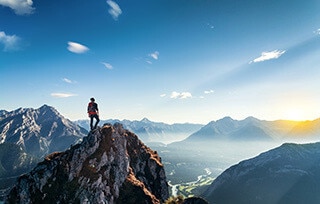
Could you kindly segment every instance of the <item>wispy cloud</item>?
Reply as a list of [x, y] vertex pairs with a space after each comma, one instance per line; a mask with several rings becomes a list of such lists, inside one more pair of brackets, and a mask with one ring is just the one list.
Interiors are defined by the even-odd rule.
[[214, 90], [208, 90], [204, 91], [204, 94], [210, 94], [214, 93]]
[[76, 94], [66, 93], [51, 93], [51, 96], [55, 98], [66, 98], [70, 97], [77, 96]]
[[181, 93], [173, 91], [171, 94], [170, 98], [175, 99], [183, 99], [192, 98], [192, 94], [189, 92], [181, 92]]
[[153, 60], [158, 60], [159, 58], [160, 53], [158, 51], [154, 51], [153, 53], [148, 54], [148, 58], [144, 61], [146, 61], [146, 63], [151, 64], [153, 64]]
[[33, 3], [33, 1], [31, 0], [0, 0], [0, 5], [4, 6], [9, 7], [18, 15], [24, 15], [31, 14], [33, 13], [35, 8], [32, 7]]
[[250, 64], [253, 63], [262, 62], [267, 60], [276, 59], [278, 58], [286, 52], [285, 50], [273, 50], [275, 51], [266, 52], [262, 52], [260, 57], [257, 58], [249, 62]]
[[315, 31], [314, 32], [315, 34], [320, 35], [320, 28]]
[[69, 40], [67, 49], [71, 52], [75, 53], [80, 54], [87, 52], [89, 49], [89, 48], [81, 44], [74, 42], [70, 42]]
[[3, 47], [3, 51], [15, 51], [21, 49], [20, 44], [21, 39], [15, 35], [7, 35], [5, 32], [1, 31], [0, 32], [0, 44], [3, 44], [4, 48]]
[[105, 62], [101, 62], [101, 65], [102, 63], [105, 67], [106, 68], [110, 70], [114, 68], [113, 67], [111, 64]]
[[110, 7], [108, 11], [110, 15], [115, 19], [113, 20], [118, 20], [119, 15], [122, 14], [122, 11], [119, 5], [115, 2], [111, 0], [107, 0], [107, 3]]
[[214, 29], [214, 27], [211, 23], [207, 23], [207, 25], [210, 29]]
[[72, 84], [76, 83], [76, 81], [71, 80], [67, 78], [62, 78], [62, 82], [63, 81], [67, 83]]
[[161, 94], [160, 97], [163, 98], [167, 95], [165, 94]]
[[158, 60], [159, 56], [160, 53], [157, 51], [154, 52], [149, 54], [149, 56], [155, 60]]

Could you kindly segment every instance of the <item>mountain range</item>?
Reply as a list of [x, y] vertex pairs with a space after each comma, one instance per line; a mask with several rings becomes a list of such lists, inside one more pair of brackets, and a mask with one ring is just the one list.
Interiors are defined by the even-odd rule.
[[[315, 140], [319, 139], [320, 131], [320, 118], [312, 121], [298, 121], [280, 120], [270, 121], [260, 120], [253, 117], [249, 117], [243, 120], [235, 120], [230, 117], [226, 117], [219, 120], [210, 122], [206, 125], [189, 123], [179, 124], [168, 124], [161, 122], [154, 122], [145, 118], [139, 121], [121, 120], [114, 119], [102, 120], [99, 125], [106, 123], [114, 124], [119, 123], [123, 124], [124, 128], [136, 133], [142, 141], [147, 143], [154, 142], [169, 143], [184, 140], [184, 142], [198, 142], [210, 140], [241, 141], [257, 141], [261, 140], [268, 141], [276, 141]], [[22, 108], [9, 112], [5, 110], [0, 110], [0, 143], [8, 142], [17, 144], [25, 148], [28, 153], [32, 153], [43, 156], [48, 153], [59, 150], [63, 150], [71, 144], [78, 142], [81, 138], [87, 134], [89, 127], [89, 120], [79, 120], [73, 122], [65, 118], [52, 107], [45, 105], [38, 109], [26, 108]]]
[[[100, 138], [103, 132], [91, 133], [86, 137], [88, 131], [78, 125], [88, 127], [88, 120], [73, 122], [65, 118], [52, 107], [45, 105], [37, 109], [23, 108], [12, 111], [0, 110], [0, 140], [1, 148], [7, 151], [0, 151], [0, 174], [6, 177], [23, 173], [29, 168], [34, 166], [38, 158], [47, 158], [33, 170], [28, 178], [22, 177], [19, 182], [20, 188], [25, 188], [24, 182], [44, 182], [31, 175], [41, 176], [42, 167], [53, 167], [46, 173], [63, 172], [63, 179], [68, 174], [69, 162], [76, 162], [73, 157], [77, 151], [84, 155], [88, 153], [84, 149], [89, 144], [87, 140], [91, 138]], [[317, 149], [320, 145], [316, 143], [307, 145], [285, 144], [278, 148], [265, 153], [251, 160], [246, 160], [228, 169], [215, 180], [204, 195], [212, 203], [222, 203], [234, 203], [230, 195], [236, 195], [235, 198], [239, 198], [239, 203], [265, 203], [260, 200], [272, 201], [273, 191], [267, 191], [275, 185], [282, 186], [287, 192], [279, 190], [278, 203], [286, 201], [292, 197], [298, 200], [302, 198], [294, 197], [300, 189], [300, 184], [305, 185], [312, 195], [319, 192], [313, 190], [320, 187], [311, 181], [320, 182], [315, 174], [320, 174], [317, 165], [310, 166], [320, 161]], [[153, 122], [145, 118], [140, 121], [116, 120], [101, 121], [100, 125], [110, 122], [109, 126], [115, 135], [110, 138], [120, 136], [125, 138], [134, 133], [146, 141], [157, 141], [161, 142], [186, 138], [183, 142], [174, 143], [187, 151], [194, 147], [203, 148], [203, 145], [195, 145], [195, 142], [203, 142], [216, 149], [215, 141], [299, 141], [303, 140], [307, 141], [320, 140], [320, 119], [309, 121], [288, 121], [284, 120], [270, 121], [261, 120], [251, 117], [241, 120], [235, 120], [227, 116], [219, 120], [210, 122], [206, 125], [194, 124], [169, 124]], [[75, 192], [75, 183], [67, 181], [54, 182], [61, 174], [48, 178], [46, 186], [42, 191], [47, 190], [53, 185], [61, 186], [66, 184], [67, 194], [63, 194], [64, 198], [76, 194], [82, 196], [81, 192]], [[102, 145], [94, 155], [87, 157], [86, 162], [77, 165], [86, 171], [92, 168], [91, 164], [98, 165], [106, 158], [95, 157], [105, 148], [110, 147], [109, 143], [101, 143]], [[248, 197], [256, 202], [241, 199], [248, 196], [244, 191], [238, 191], [241, 187], [256, 196], [258, 200]], [[143, 166], [144, 172], [135, 162], [133, 168], [140, 168], [141, 172], [135, 175], [139, 180], [141, 174], [145, 173], [148, 163], [139, 163]], [[116, 157], [115, 153], [118, 147], [113, 145], [108, 160], [112, 160]], [[98, 183], [91, 183], [87, 179], [89, 187], [85, 185], [87, 194], [98, 192], [91, 192], [87, 190]], [[130, 156], [140, 152], [140, 148], [128, 151]], [[20, 191], [17, 188], [10, 198], [14, 200]], [[100, 168], [100, 174], [103, 175], [104, 168], [111, 170], [106, 166]], [[47, 157], [44, 156], [55, 151], [66, 151], [53, 154]], [[271, 192], [269, 197], [263, 197], [263, 192]], [[6, 157], [11, 151], [14, 158]], [[123, 124], [124, 128], [119, 128], [119, 122]], [[75, 177], [83, 181], [88, 178]], [[125, 187], [136, 189], [130, 184]], [[111, 190], [115, 199], [118, 195]], [[314, 196], [312, 201], [317, 201], [318, 197]], [[102, 180], [106, 182], [114, 182], [114, 180]], [[112, 171], [121, 171], [121, 169], [113, 169]], [[260, 180], [264, 183], [259, 186]], [[114, 165], [120, 165], [112, 163], [110, 168]], [[257, 190], [261, 187], [260, 194]], [[145, 185], [140, 182], [139, 186]], [[193, 146], [184, 145], [188, 143]], [[289, 184], [293, 187], [289, 189]], [[31, 187], [37, 191], [36, 187]], [[226, 198], [227, 194], [231, 198]], [[303, 175], [307, 177], [298, 177]], [[137, 141], [133, 143], [141, 143]], [[142, 145], [142, 149], [146, 146]], [[64, 160], [60, 160], [63, 156]]]
[[56, 109], [47, 105], [44, 105], [37, 109], [29, 108], [20, 108], [11, 112], [5, 111], [1, 111], [0, 118], [0, 143], [9, 143], [16, 144], [23, 148], [27, 153], [38, 157], [42, 157], [51, 152], [58, 151], [62, 151], [69, 147], [69, 146], [78, 142], [88, 133], [85, 129], [78, 126], [58, 113]]
[[[200, 124], [185, 123], [181, 124], [177, 123], [173, 124], [168, 124], [161, 122], [154, 122], [144, 117], [141, 121], [133, 120], [135, 121], [111, 119], [107, 120], [101, 120], [100, 124], [108, 123], [112, 124], [119, 123], [123, 124], [124, 128], [128, 129], [138, 135], [141, 140], [148, 143], [153, 142], [157, 142], [168, 143], [182, 140], [186, 138], [193, 133], [199, 130], [204, 125]], [[74, 122], [84, 128], [89, 130], [89, 120], [79, 120]]]
[[286, 143], [279, 147], [263, 153], [256, 157], [241, 162], [229, 168], [216, 178], [203, 195], [210, 203], [225, 204], [231, 204], [235, 203], [242, 204], [293, 204], [308, 203], [313, 204], [320, 203], [320, 143], [304, 144], [298, 144]]
[[215, 140], [238, 141], [257, 141], [262, 140], [266, 141], [270, 140], [281, 141], [310, 140], [315, 140], [320, 139], [320, 118], [312, 121], [294, 121], [282, 120], [270, 121], [260, 120], [253, 117], [249, 117], [243, 120], [235, 120], [229, 117], [226, 117], [216, 121], [212, 121], [203, 127], [198, 131], [190, 135], [185, 141], [190, 142], [200, 141]]

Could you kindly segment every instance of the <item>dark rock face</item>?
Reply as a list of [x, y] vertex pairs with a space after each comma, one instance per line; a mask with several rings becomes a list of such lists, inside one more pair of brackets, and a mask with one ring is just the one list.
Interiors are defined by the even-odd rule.
[[46, 157], [44, 161], [40, 163], [29, 173], [19, 178], [17, 184], [11, 191], [7, 199], [7, 203], [111, 203], [160, 203], [165, 201], [169, 196], [165, 173], [161, 160], [157, 153], [147, 147], [140, 141], [136, 135], [122, 128], [120, 124], [106, 125], [100, 129], [90, 133], [84, 138], [82, 143], [74, 146], [64, 152], [54, 153]]

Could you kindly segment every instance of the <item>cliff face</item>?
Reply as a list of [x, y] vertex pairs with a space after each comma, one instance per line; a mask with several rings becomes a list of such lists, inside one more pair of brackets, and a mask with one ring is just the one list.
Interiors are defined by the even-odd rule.
[[106, 125], [90, 134], [82, 140], [83, 142], [72, 147], [67, 151], [59, 153], [54, 153], [46, 157], [44, 161], [40, 163], [28, 174], [24, 175], [18, 179], [16, 186], [11, 191], [7, 200], [8, 203], [161, 203], [169, 197], [168, 187], [164, 169], [158, 154], [143, 144], [136, 135], [122, 128], [120, 124]]

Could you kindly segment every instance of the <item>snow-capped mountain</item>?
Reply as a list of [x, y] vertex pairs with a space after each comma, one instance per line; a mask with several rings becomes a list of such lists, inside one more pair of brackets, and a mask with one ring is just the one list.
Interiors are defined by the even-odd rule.
[[320, 143], [306, 144], [293, 144], [287, 143], [279, 147], [261, 154], [254, 158], [240, 162], [240, 163], [231, 167], [218, 176], [204, 194], [204, 197], [211, 203], [217, 203], [230, 204], [228, 203], [249, 204], [304, 203], [320, 203]]
[[[135, 121], [125, 120], [120, 121], [116, 119], [115, 120], [109, 119], [111, 120], [102, 120], [99, 125], [101, 124], [108, 123], [114, 124], [119, 123], [123, 124], [124, 128], [136, 133], [143, 142], [161, 142], [166, 143], [174, 141], [178, 141], [184, 139], [193, 133], [199, 130], [204, 125], [198, 124], [185, 123], [183, 124], [168, 124], [160, 122], [154, 122], [144, 117], [141, 121], [133, 120]], [[80, 126], [89, 129], [89, 120], [79, 120], [74, 122]]]
[[192, 142], [196, 141], [217, 140], [247, 141], [258, 140], [285, 140], [294, 141], [295, 139], [300, 140], [308, 140], [318, 138], [320, 139], [320, 119], [315, 120], [311, 121], [288, 121], [282, 120], [270, 121], [260, 120], [253, 117], [249, 117], [243, 120], [234, 120], [230, 117], [226, 117], [217, 121], [212, 121], [203, 127], [198, 131], [189, 136], [185, 141], [189, 141]]
[[0, 119], [0, 143], [14, 143], [24, 148], [27, 153], [38, 156], [43, 156], [48, 153], [55, 151], [61, 151], [66, 149], [72, 144], [76, 143], [88, 133], [85, 129], [78, 126], [58, 113], [56, 109], [47, 105], [44, 105], [38, 109], [28, 108], [22, 108], [9, 112], [5, 112]]

